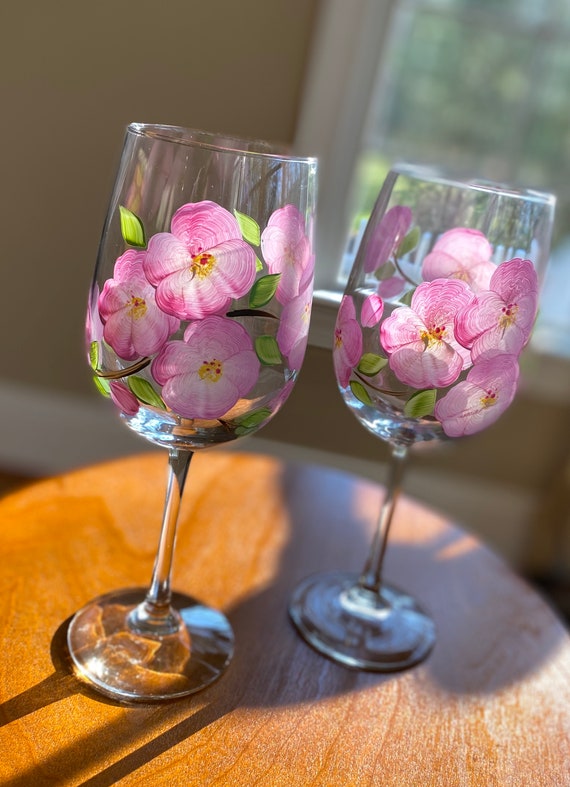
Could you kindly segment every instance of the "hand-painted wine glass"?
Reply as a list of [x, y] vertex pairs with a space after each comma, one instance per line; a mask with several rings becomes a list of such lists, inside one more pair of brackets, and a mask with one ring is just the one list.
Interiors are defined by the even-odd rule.
[[233, 652], [233, 632], [224, 614], [170, 588], [178, 509], [193, 452], [254, 433], [274, 416], [290, 393], [304, 357], [311, 309], [314, 261], [312, 246], [316, 193], [316, 160], [277, 154], [264, 143], [222, 138], [203, 132], [161, 125], [133, 124], [128, 127], [91, 288], [87, 318], [87, 344], [96, 386], [118, 406], [124, 424], [151, 442], [169, 449], [169, 475], [162, 528], [150, 588], [114, 591], [92, 601], [75, 615], [68, 629], [69, 650], [78, 676], [106, 695], [126, 701], [167, 699], [193, 693], [214, 681], [227, 667]]
[[379, 195], [349, 277], [336, 321], [333, 356], [336, 378], [346, 406], [369, 431], [391, 445], [391, 474], [371, 551], [360, 575], [344, 572], [311, 575], [296, 588], [289, 607], [292, 620], [307, 641], [325, 655], [348, 666], [380, 672], [394, 671], [417, 664], [427, 656], [435, 641], [435, 623], [412, 597], [383, 581], [382, 570], [390, 526], [410, 448], [417, 442], [451, 439], [475, 433], [493, 424], [513, 401], [519, 376], [519, 356], [529, 339], [537, 311], [539, 285], [548, 258], [555, 200], [551, 195], [515, 190], [484, 183], [460, 183], [414, 167], [402, 166], [391, 170]]

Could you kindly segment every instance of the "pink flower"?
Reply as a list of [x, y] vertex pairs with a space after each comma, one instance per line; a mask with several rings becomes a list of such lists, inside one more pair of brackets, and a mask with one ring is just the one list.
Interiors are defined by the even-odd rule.
[[304, 356], [308, 338], [312, 301], [312, 279], [300, 294], [287, 303], [283, 308], [276, 338], [281, 353], [286, 356], [291, 369], [300, 369]]
[[535, 269], [529, 260], [516, 258], [498, 266], [492, 276], [488, 291], [479, 293], [472, 302], [458, 311], [455, 323], [455, 332], [458, 339], [465, 347], [471, 348], [471, 354], [474, 361], [488, 350], [494, 350], [513, 355], [518, 355], [528, 340], [535, 319], [538, 300], [538, 281]]
[[189, 325], [184, 333], [184, 341], [172, 341], [166, 345], [152, 363], [151, 374], [162, 387], [162, 399], [176, 413], [187, 418], [209, 419], [220, 418], [254, 387], [258, 379], [260, 365], [248, 333], [239, 323], [221, 316], [210, 316]]
[[367, 274], [375, 271], [389, 260], [406, 235], [412, 223], [412, 211], [406, 206], [395, 206], [386, 212], [379, 223], [374, 229], [370, 241], [367, 245], [364, 269]]
[[208, 315], [220, 313], [227, 309], [232, 299], [241, 297], [252, 287], [256, 273], [256, 258], [253, 249], [243, 240], [238, 223], [234, 216], [224, 208], [210, 201], [184, 204], [175, 212], [171, 222], [171, 233], [159, 233], [150, 238], [144, 265], [145, 275], [156, 288], [156, 300], [161, 309], [184, 320], [200, 319]]
[[483, 233], [477, 230], [464, 228], [456, 228], [443, 233], [434, 245], [433, 249], [425, 258], [422, 265], [422, 276], [425, 281], [431, 281], [440, 278], [454, 278], [462, 280], [469, 284], [475, 292], [486, 289], [497, 266], [491, 260], [493, 250], [491, 245]]
[[276, 298], [281, 304], [285, 304], [298, 295], [304, 288], [312, 275], [314, 261], [309, 240], [306, 235], [304, 218], [298, 209], [293, 205], [287, 205], [273, 212], [261, 236], [261, 247], [264, 258], [271, 274], [281, 273], [281, 277], [276, 292]]
[[104, 323], [103, 335], [105, 340], [122, 359], [131, 360], [140, 356], [151, 355], [159, 350], [170, 335], [179, 328], [179, 320], [164, 313], [158, 306], [155, 299], [155, 291], [146, 278], [143, 269], [146, 253], [130, 249], [117, 259], [114, 269], [114, 278], [107, 280], [99, 297], [98, 306], [100, 315]]
[[379, 282], [378, 289], [378, 294], [384, 299], [388, 300], [400, 294], [403, 290], [406, 284], [405, 280], [399, 276], [393, 276]]
[[361, 322], [362, 326], [368, 328], [373, 327], [378, 324], [382, 316], [384, 307], [382, 299], [377, 294], [371, 294], [364, 300], [361, 311]]
[[139, 409], [139, 402], [135, 396], [127, 386], [118, 381], [111, 381], [109, 386], [111, 399], [118, 408], [126, 415], [131, 416], [136, 415]]
[[351, 296], [344, 296], [339, 309], [336, 322], [333, 350], [333, 360], [335, 372], [339, 384], [343, 389], [347, 386], [353, 369], [358, 363], [362, 354], [363, 343], [361, 329], [356, 319], [355, 305]]
[[497, 355], [489, 354], [478, 361], [467, 374], [466, 380], [457, 384], [435, 405], [434, 414], [441, 423], [444, 431], [450, 438], [473, 434], [489, 426], [496, 421], [512, 402], [516, 392], [519, 373], [517, 358], [512, 355]]
[[439, 279], [433, 282], [425, 282], [418, 286], [412, 297], [411, 307], [403, 306], [396, 308], [381, 326], [381, 344], [389, 355], [389, 365], [400, 381], [417, 388], [446, 387], [455, 381], [463, 369], [470, 365], [470, 353], [457, 342], [454, 332], [454, 318], [457, 310], [471, 301], [474, 296], [468, 285], [461, 281]]

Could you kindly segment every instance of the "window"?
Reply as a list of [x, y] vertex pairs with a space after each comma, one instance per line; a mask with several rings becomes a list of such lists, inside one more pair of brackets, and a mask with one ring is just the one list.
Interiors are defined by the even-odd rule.
[[534, 340], [536, 350], [570, 356], [570, 242], [570, 4], [565, 0], [384, 0], [324, 0], [297, 141], [303, 152], [315, 152], [322, 158], [318, 244], [317, 303], [338, 300], [365, 223], [391, 162], [404, 160], [443, 165], [458, 176], [471, 175], [553, 191], [559, 196], [552, 259], [544, 291], [541, 315]]

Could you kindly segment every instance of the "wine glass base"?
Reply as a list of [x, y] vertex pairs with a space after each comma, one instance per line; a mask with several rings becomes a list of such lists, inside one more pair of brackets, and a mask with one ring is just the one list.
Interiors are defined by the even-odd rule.
[[128, 589], [113, 592], [97, 598], [78, 611], [70, 622], [67, 637], [69, 651], [77, 677], [108, 697], [125, 702], [167, 700], [185, 696], [201, 690], [217, 679], [225, 671], [232, 657], [234, 641], [233, 632], [227, 619], [221, 612], [207, 607], [191, 597], [176, 593], [172, 593], [171, 608], [179, 624], [177, 632], [159, 636], [137, 633], [129, 622], [128, 617], [146, 597], [146, 589]]
[[430, 652], [435, 642], [435, 626], [432, 620], [410, 596], [392, 587], [383, 585], [380, 604], [374, 594], [359, 587], [357, 574], [337, 572], [310, 576], [297, 586], [290, 601], [289, 612], [292, 621], [305, 640], [318, 651], [333, 660], [351, 668], [379, 672], [392, 672], [408, 668], [424, 660]]

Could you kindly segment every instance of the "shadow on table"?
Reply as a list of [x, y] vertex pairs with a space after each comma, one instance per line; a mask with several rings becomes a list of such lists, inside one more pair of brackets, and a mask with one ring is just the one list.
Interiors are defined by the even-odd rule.
[[[101, 772], [81, 783], [83, 787], [107, 787], [238, 708], [275, 707], [315, 702], [326, 697], [349, 693], [401, 679], [404, 673], [385, 675], [358, 672], [337, 665], [313, 651], [299, 637], [286, 619], [287, 601], [296, 582], [311, 571], [360, 568], [369, 545], [371, 526], [369, 517], [355, 513], [354, 489], [342, 474], [310, 468], [291, 468], [281, 478], [290, 516], [290, 534], [272, 584], [226, 610], [235, 632], [238, 645], [230, 668], [220, 681], [197, 695], [165, 705], [137, 705], [128, 710], [144, 721], [146, 732], [171, 726], [109, 766], [114, 750], [107, 748]], [[541, 599], [513, 576], [502, 561], [463, 532], [431, 523], [425, 540], [419, 526], [417, 543], [400, 542], [396, 536], [387, 553], [386, 578], [405, 588], [421, 600], [436, 620], [438, 641], [429, 659], [409, 674], [413, 680], [430, 681], [449, 694], [489, 694], [523, 679], [547, 660], [564, 635], [564, 630]], [[53, 639], [52, 656], [55, 674], [0, 706], [2, 717], [11, 721], [80, 692], [100, 702], [110, 702], [78, 683], [71, 673], [65, 646], [66, 624], [61, 625]], [[42, 766], [70, 780], [85, 768], [86, 740], [78, 740], [58, 752]], [[126, 728], [122, 717], [106, 726], [107, 735], [116, 725], [116, 749], [122, 751], [140, 741], [140, 724]], [[379, 506], [381, 497], [376, 489], [362, 481], [357, 491]], [[29, 785], [32, 775], [29, 771], [10, 781], [11, 787]], [[327, 522], [322, 521], [322, 495], [326, 496]]]

